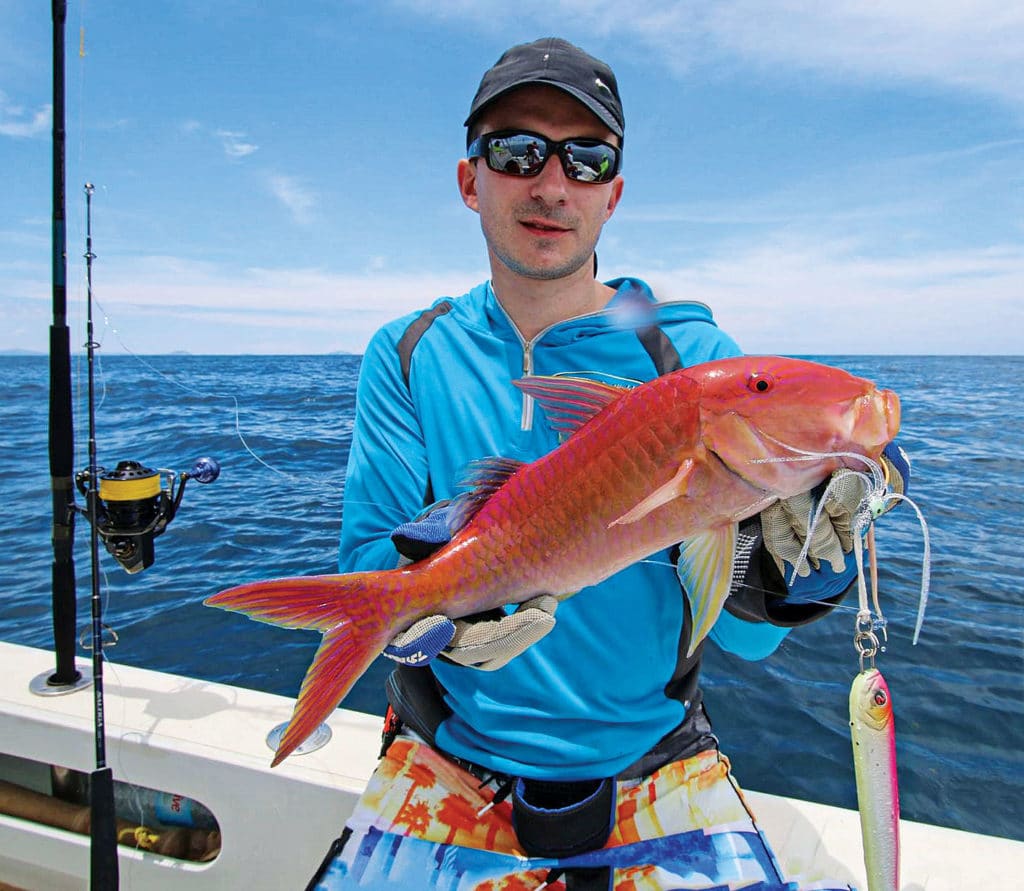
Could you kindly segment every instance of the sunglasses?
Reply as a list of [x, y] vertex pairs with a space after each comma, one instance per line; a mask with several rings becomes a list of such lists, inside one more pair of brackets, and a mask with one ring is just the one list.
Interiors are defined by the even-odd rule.
[[551, 156], [557, 154], [567, 177], [575, 181], [597, 184], [609, 183], [617, 175], [621, 162], [620, 148], [601, 140], [584, 137], [555, 141], [533, 132], [524, 130], [502, 130], [484, 134], [476, 138], [468, 147], [467, 154], [468, 158], [483, 158], [491, 170], [512, 176], [531, 177], [539, 174]]

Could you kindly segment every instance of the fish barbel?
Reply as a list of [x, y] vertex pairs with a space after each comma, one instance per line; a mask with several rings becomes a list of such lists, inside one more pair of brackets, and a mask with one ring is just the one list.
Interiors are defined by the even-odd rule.
[[899, 429], [899, 402], [895, 394], [837, 368], [794, 359], [745, 356], [695, 365], [628, 390], [578, 378], [528, 377], [513, 383], [541, 404], [554, 427], [570, 435], [558, 448], [529, 464], [494, 458], [475, 463], [474, 490], [462, 496], [451, 542], [424, 560], [400, 569], [272, 580], [241, 585], [212, 596], [205, 602], [280, 626], [320, 630], [325, 635], [301, 686], [295, 710], [272, 764], [280, 763], [333, 710], [387, 643], [419, 618], [440, 613], [455, 618], [525, 601], [543, 592], [564, 599], [665, 548], [682, 543], [681, 575], [691, 603], [691, 654], [714, 623], [729, 592], [739, 522], [778, 500], [809, 490], [841, 466], [863, 468], [857, 454], [875, 459]]
[[858, 674], [852, 682], [849, 701], [851, 733], [858, 801], [864, 848], [864, 859], [869, 891], [897, 891], [899, 884], [899, 803], [893, 706], [886, 681], [877, 669], [871, 668]]

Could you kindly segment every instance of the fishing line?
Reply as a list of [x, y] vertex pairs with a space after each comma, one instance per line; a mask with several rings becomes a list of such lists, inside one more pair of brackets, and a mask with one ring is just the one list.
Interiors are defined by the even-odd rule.
[[234, 427], [235, 433], [243, 448], [256, 462], [271, 472], [295, 484], [314, 485], [325, 492], [336, 493], [337, 482], [327, 474], [317, 477], [293, 474], [275, 467], [262, 457], [250, 446], [243, 433], [240, 418], [242, 405], [235, 395], [205, 391], [172, 378], [130, 348], [122, 337], [118, 329], [112, 324], [110, 314], [106, 311], [101, 302], [94, 297], [94, 301], [103, 314], [104, 327], [110, 331], [123, 351], [154, 375], [170, 385], [198, 398], [230, 400], [234, 408]]
[[[327, 483], [328, 474], [318, 477], [293, 474], [275, 467], [257, 453], [250, 445], [243, 434], [240, 419], [241, 404], [233, 394], [208, 393], [175, 381], [146, 361], [129, 347], [111, 321], [111, 315], [94, 295], [92, 300], [103, 315], [103, 330], [111, 332], [122, 349], [156, 376], [184, 391], [203, 398], [230, 399], [234, 407], [234, 422], [235, 433], [244, 450], [260, 465], [272, 473], [296, 485], [314, 486], [326, 493], [335, 494], [336, 482]], [[78, 64], [75, 68], [79, 76], [78, 87], [79, 98], [75, 110], [78, 133], [77, 148], [77, 164], [81, 170], [85, 165], [86, 134], [84, 123], [86, 118], [88, 58], [85, 40], [87, 3], [83, 0], [79, 8], [79, 31]], [[71, 302], [75, 309], [76, 321], [80, 326], [82, 315], [82, 281], [75, 276], [75, 299]], [[82, 373], [76, 374], [75, 426], [79, 427], [82, 401]], [[103, 388], [96, 408], [103, 408], [107, 395], [107, 379], [100, 359], [95, 366]], [[76, 368], [79, 372], [86, 358], [80, 352], [76, 356]], [[85, 231], [80, 212], [74, 216], [79, 221], [80, 231]], [[103, 345], [104, 337], [97, 337], [95, 342], [99, 348]], [[104, 195], [109, 198], [106, 186], [101, 186]]]
[[[906, 495], [887, 491], [888, 474], [879, 463], [861, 454], [852, 452], [814, 453], [799, 449], [766, 435], [766, 438], [791, 451], [795, 455], [756, 459], [750, 463], [783, 463], [793, 461], [805, 461], [833, 457], [853, 458], [867, 465], [870, 473], [851, 470], [847, 472], [860, 478], [865, 485], [865, 494], [854, 519], [854, 539], [858, 573], [858, 585], [862, 598], [866, 588], [862, 558], [860, 554], [861, 537], [871, 523], [899, 501], [909, 503], [915, 512], [922, 533], [923, 549], [919, 603], [912, 645], [917, 644], [922, 626], [930, 588], [930, 536], [927, 523], [918, 505]], [[816, 527], [833, 488], [842, 477], [833, 475], [808, 521], [808, 533], [790, 580], [790, 586], [795, 582], [798, 567], [806, 561], [811, 541], [811, 531]]]

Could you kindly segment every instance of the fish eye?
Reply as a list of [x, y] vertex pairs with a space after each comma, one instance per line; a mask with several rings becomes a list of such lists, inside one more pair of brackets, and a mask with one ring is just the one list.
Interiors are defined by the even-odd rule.
[[774, 385], [774, 378], [769, 373], [755, 373], [750, 375], [747, 381], [747, 388], [753, 392], [760, 393], [770, 392]]

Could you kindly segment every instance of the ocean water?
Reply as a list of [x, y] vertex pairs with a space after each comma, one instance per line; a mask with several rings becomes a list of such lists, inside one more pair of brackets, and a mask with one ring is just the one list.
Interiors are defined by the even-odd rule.
[[[128, 458], [158, 469], [188, 470], [198, 456], [213, 455], [222, 463], [221, 479], [209, 486], [189, 482], [179, 514], [156, 544], [156, 563], [140, 575], [128, 576], [101, 550], [104, 620], [120, 636], [111, 661], [294, 696], [320, 638], [314, 633], [279, 629], [201, 605], [204, 597], [245, 579], [334, 571], [359, 356], [237, 357], [103, 355], [97, 363], [97, 463], [110, 468]], [[1024, 840], [1024, 611], [1022, 607], [1024, 487], [1020, 456], [1024, 427], [1021, 393], [1024, 357], [832, 357], [820, 357], [897, 390], [904, 406], [901, 441], [915, 462], [911, 493], [929, 522], [932, 548], [931, 593], [920, 643], [911, 645], [921, 574], [922, 539], [914, 511], [905, 506], [883, 517], [877, 527], [882, 605], [889, 621], [889, 644], [877, 661], [891, 689], [896, 713], [901, 805], [904, 818]], [[708, 647], [703, 677], [708, 711], [740, 782], [749, 788], [853, 807], [856, 799], [847, 722], [847, 695], [856, 666], [853, 601], [820, 622], [796, 630], [768, 660], [750, 664]], [[0, 602], [0, 640], [52, 648], [50, 609], [50, 499], [47, 449], [48, 367], [45, 357], [0, 357], [0, 553], [5, 577]], [[386, 660], [379, 660], [344, 702], [351, 708], [382, 714]], [[76, 532], [79, 627], [89, 627], [90, 577], [87, 522], [79, 518]], [[88, 465], [85, 358], [75, 357], [76, 468]]]

